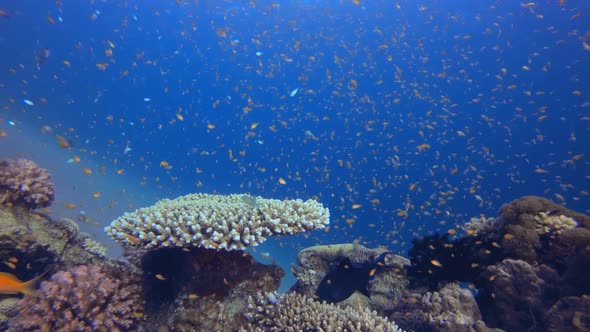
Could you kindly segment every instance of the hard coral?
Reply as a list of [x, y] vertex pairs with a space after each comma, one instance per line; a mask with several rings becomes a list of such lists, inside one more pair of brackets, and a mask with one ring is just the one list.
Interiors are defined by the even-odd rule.
[[33, 209], [50, 206], [54, 198], [54, 185], [50, 180], [50, 175], [48, 171], [40, 167], [30, 160], [24, 159], [16, 160], [4, 160], [0, 161], [0, 203], [21, 203]]
[[310, 230], [325, 228], [329, 223], [329, 210], [316, 201], [266, 199], [247, 195], [212, 195], [199, 193], [179, 197], [173, 200], [165, 199], [158, 202], [153, 206], [126, 213], [112, 222], [105, 230], [110, 237], [125, 245], [131, 245], [148, 249], [170, 247], [199, 247], [209, 249], [241, 250], [262, 243], [270, 235], [289, 235]]
[[290, 289], [296, 292], [332, 303], [337, 303], [343, 306], [351, 305], [356, 306], [359, 301], [367, 303], [369, 307], [381, 313], [388, 310], [399, 300], [399, 296], [408, 283], [405, 273], [405, 268], [411, 264], [408, 260], [391, 252], [384, 248], [370, 249], [355, 243], [317, 246], [310, 247], [298, 252], [298, 268], [293, 270], [298, 282]]
[[26, 297], [20, 300], [17, 305], [19, 313], [11, 322], [10, 329], [14, 331], [125, 331], [135, 328], [141, 315], [142, 304], [139, 293], [141, 293], [137, 278], [130, 273], [117, 269], [82, 265], [67, 271], [61, 271], [54, 274], [50, 280], [43, 282], [37, 296]]
[[246, 252], [195, 248], [188, 249], [174, 248], [164, 248], [147, 252], [142, 259], [143, 280], [142, 285], [146, 300], [146, 320], [143, 327], [148, 331], [155, 331], [164, 326], [173, 331], [234, 331], [245, 319], [243, 312], [247, 305], [248, 296], [260, 291], [271, 292], [277, 290], [285, 271], [275, 265], [264, 265], [255, 261], [253, 257]]
[[283, 295], [276, 295], [272, 293], [263, 295], [259, 293], [255, 298], [249, 297], [248, 311], [246, 315], [251, 322], [241, 331], [369, 331], [387, 331], [394, 332], [403, 331], [396, 324], [384, 317], [377, 315], [375, 311], [371, 311], [366, 308], [358, 309], [349, 307], [343, 308], [324, 302], [320, 303], [307, 296], [294, 293], [290, 293]]
[[446, 285], [438, 291], [421, 294], [410, 291], [405, 293], [405, 299], [396, 308], [390, 319], [394, 319], [399, 325], [408, 330], [421, 331], [454, 331], [458, 332], [469, 331], [493, 331], [493, 329], [486, 327], [485, 323], [481, 320], [481, 314], [475, 299], [471, 291], [461, 287], [455, 283]]

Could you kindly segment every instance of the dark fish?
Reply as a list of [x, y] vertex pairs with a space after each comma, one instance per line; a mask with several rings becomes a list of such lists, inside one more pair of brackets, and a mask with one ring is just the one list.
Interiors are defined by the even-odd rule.
[[370, 298], [369, 288], [371, 283], [375, 277], [376, 271], [382, 267], [386, 255], [391, 254], [391, 252], [384, 252], [373, 260], [360, 263], [353, 263], [347, 258], [341, 261], [339, 265], [325, 276], [318, 287], [315, 294], [319, 301], [325, 301], [329, 303], [337, 303], [349, 298], [356, 290]]
[[37, 68], [39, 70], [42, 64], [44, 64], [50, 55], [50, 50], [47, 48], [42, 48], [35, 56]]

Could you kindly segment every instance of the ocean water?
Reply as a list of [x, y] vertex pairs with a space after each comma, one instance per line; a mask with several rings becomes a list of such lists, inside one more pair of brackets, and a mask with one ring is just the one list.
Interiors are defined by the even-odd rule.
[[[271, 239], [256, 249], [255, 256], [262, 262], [276, 262], [286, 268], [296, 261], [297, 251], [310, 245], [357, 242], [369, 247], [384, 246], [404, 255], [414, 237], [456, 229], [475, 215], [495, 216], [501, 205], [526, 194], [543, 196], [584, 213], [590, 212], [590, 144], [590, 4], [586, 1], [229, 1], [177, 1], [7, 1], [0, 3], [0, 158], [29, 157], [53, 173], [59, 190], [51, 213], [59, 217], [90, 219], [83, 226], [100, 240], [108, 241], [101, 229], [123, 212], [154, 204], [157, 200], [197, 192], [225, 194], [242, 193], [276, 199], [317, 199], [332, 211], [330, 230]], [[118, 255], [118, 247], [110, 242], [111, 253]]]

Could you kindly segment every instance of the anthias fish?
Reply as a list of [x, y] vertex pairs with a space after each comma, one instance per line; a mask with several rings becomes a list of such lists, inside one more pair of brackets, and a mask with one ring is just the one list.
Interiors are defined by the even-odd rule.
[[36, 284], [43, 275], [40, 275], [26, 282], [23, 282], [13, 275], [8, 273], [0, 272], [0, 294], [16, 294], [21, 293], [26, 295], [30, 295], [34, 292]]

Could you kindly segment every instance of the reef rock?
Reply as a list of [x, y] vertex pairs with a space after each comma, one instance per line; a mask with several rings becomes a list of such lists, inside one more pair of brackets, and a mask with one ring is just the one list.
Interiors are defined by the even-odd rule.
[[562, 270], [564, 258], [571, 255], [590, 244], [590, 217], [566, 208], [545, 198], [534, 196], [525, 196], [502, 206], [495, 233], [506, 257], [524, 260], [531, 264], [544, 263]]
[[76, 223], [68, 219], [52, 220], [46, 215], [32, 211], [23, 206], [12, 206], [0, 205], [0, 227], [2, 231], [0, 235], [0, 257], [4, 262], [11, 257], [16, 263], [12, 266], [1, 264], [0, 272], [7, 272], [13, 274], [22, 280], [28, 280], [56, 265], [61, 269], [66, 269], [77, 265], [99, 263], [105, 260], [105, 248], [90, 238], [88, 234], [80, 232]]
[[232, 251], [197, 248], [185, 249], [177, 248], [153, 250], [147, 252], [142, 260], [143, 278], [142, 284], [147, 302], [146, 307], [147, 319], [145, 327], [148, 330], [193, 331], [198, 330], [223, 331], [234, 330], [246, 323], [245, 311], [248, 305], [247, 301], [248, 297], [258, 292], [273, 292], [277, 290], [284, 273], [282, 269], [275, 265], [266, 265], [255, 262], [254, 258], [244, 251]]
[[588, 295], [577, 297], [567, 297], [563, 298], [559, 301], [550, 309], [546, 315], [546, 320], [545, 324], [547, 332], [572, 331], [590, 331], [590, 296]]
[[399, 302], [402, 292], [409, 284], [404, 272], [410, 261], [383, 248], [370, 249], [358, 244], [337, 244], [335, 245], [315, 246], [302, 250], [298, 255], [298, 267], [294, 271], [297, 281], [291, 290], [299, 293], [342, 306], [356, 306], [360, 303], [368, 303], [368, 307], [381, 313], [390, 311]]
[[399, 326], [407, 330], [420, 331], [452, 331], [456, 332], [489, 331], [503, 331], [499, 329], [489, 329], [483, 321], [477, 304], [472, 293], [469, 289], [462, 288], [457, 284], [448, 284], [437, 292], [431, 292], [421, 293], [417, 291], [407, 291], [404, 295], [403, 299], [396, 308], [390, 319], [396, 321]]

